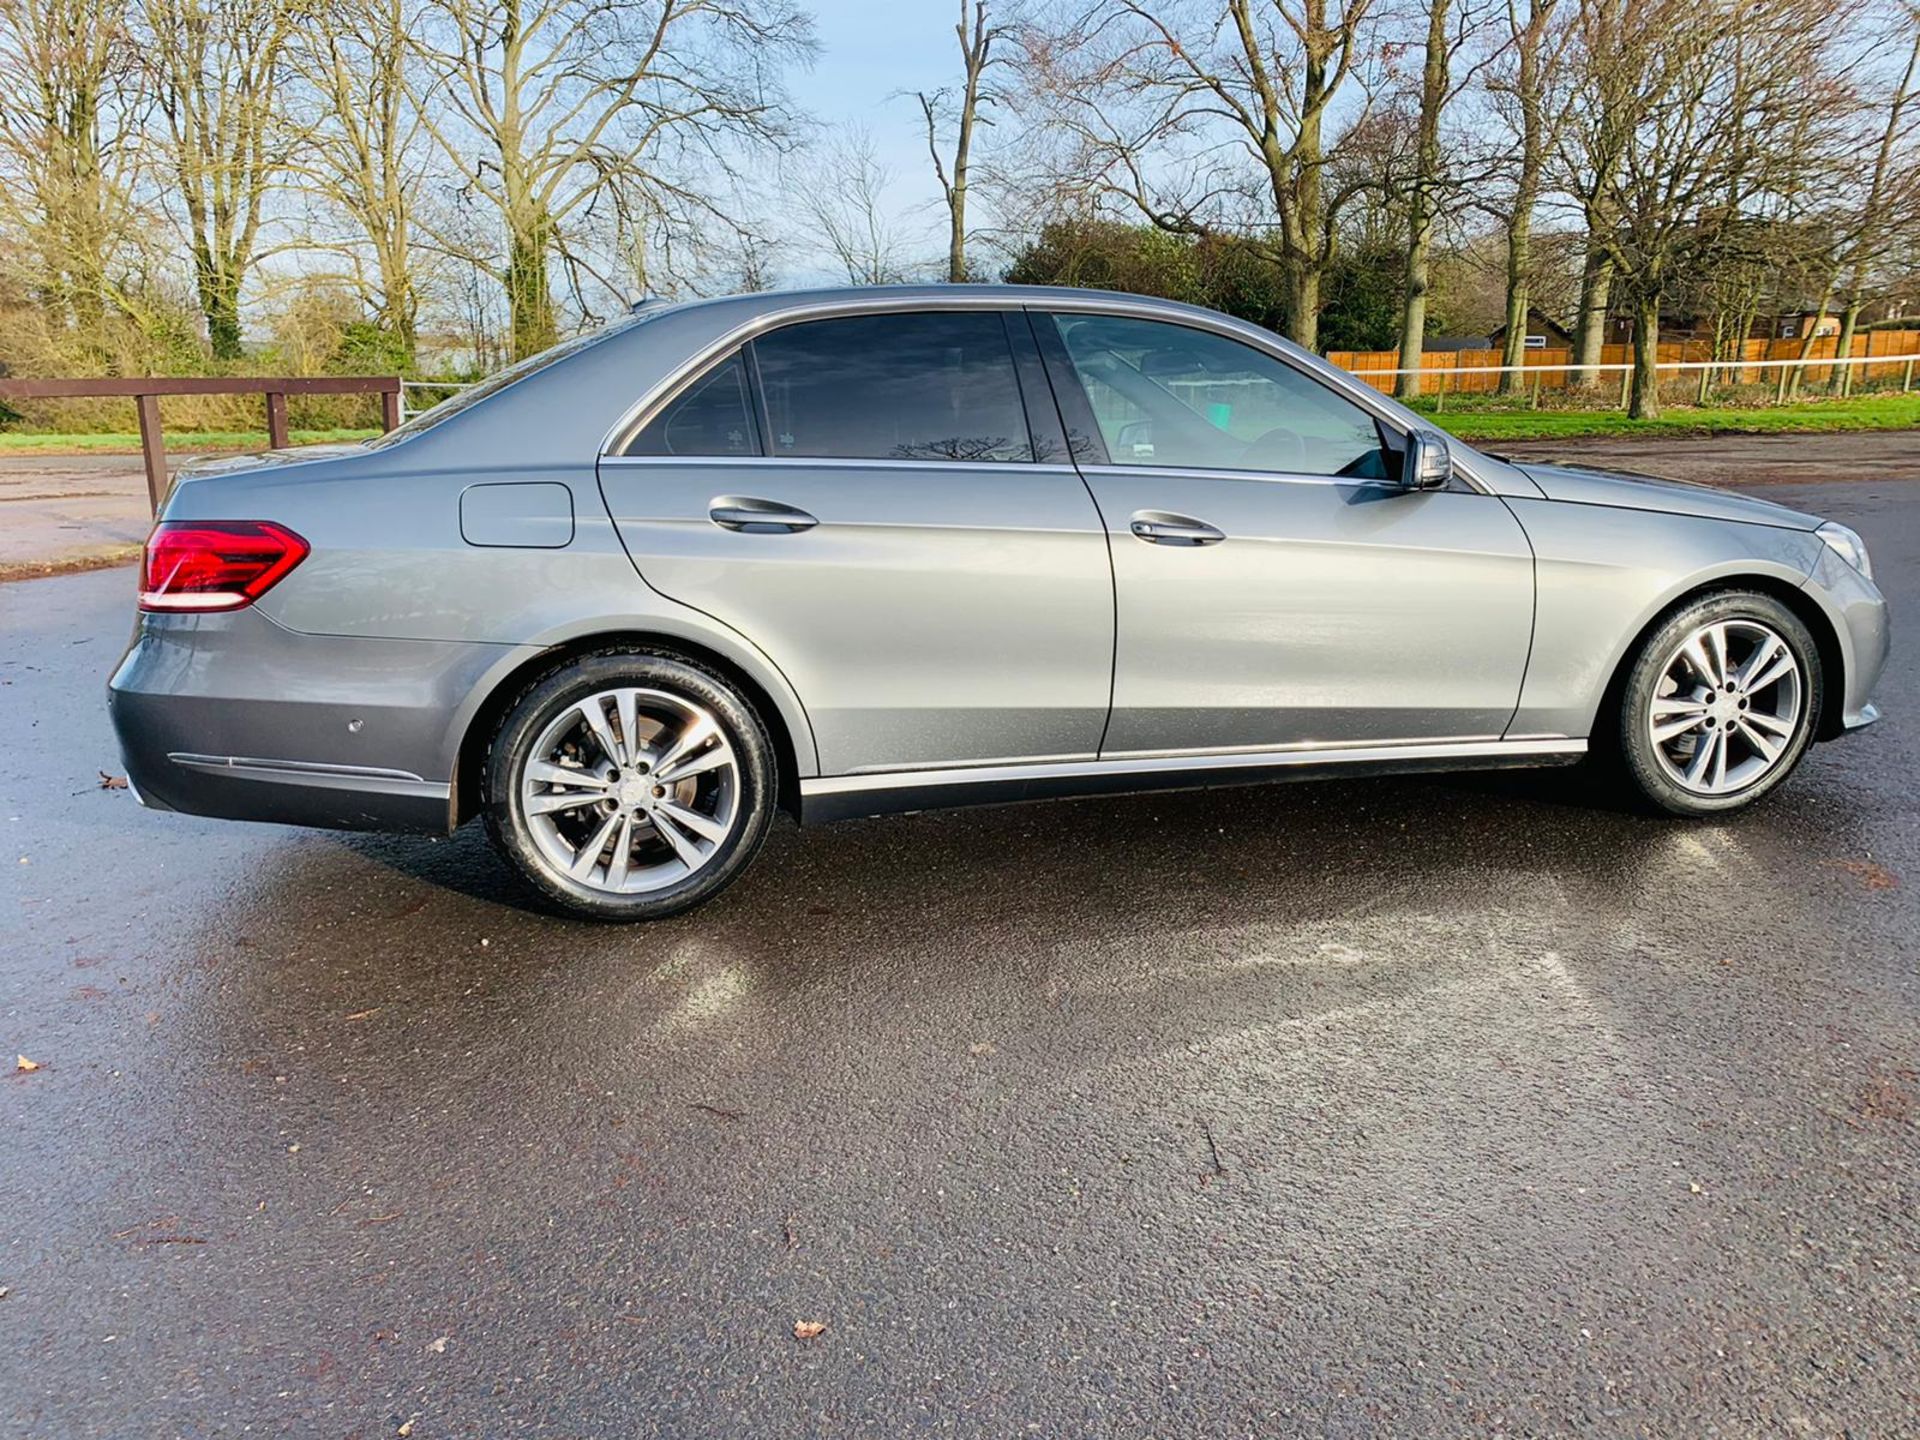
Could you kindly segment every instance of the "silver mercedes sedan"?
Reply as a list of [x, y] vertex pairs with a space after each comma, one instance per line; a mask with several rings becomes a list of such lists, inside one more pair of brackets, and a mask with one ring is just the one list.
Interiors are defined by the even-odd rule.
[[969, 803], [1348, 774], [1606, 762], [1652, 809], [1696, 817], [1745, 806], [1785, 781], [1810, 744], [1869, 724], [1889, 631], [1864, 544], [1852, 530], [1753, 497], [1570, 468], [1514, 465], [1443, 438], [1418, 416], [1271, 333], [1198, 308], [1106, 293], [971, 285], [762, 294], [656, 306], [525, 362], [371, 442], [224, 461], [183, 474], [146, 545], [137, 630], [108, 692], [132, 787], [152, 809], [322, 826], [446, 831], [480, 815], [509, 861], [556, 907], [593, 918], [658, 918], [706, 901], [749, 864], [779, 807], [805, 822]]

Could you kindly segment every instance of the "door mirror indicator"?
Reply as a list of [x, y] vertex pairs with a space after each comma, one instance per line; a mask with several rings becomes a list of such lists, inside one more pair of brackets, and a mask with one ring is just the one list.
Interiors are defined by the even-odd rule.
[[1445, 488], [1452, 478], [1453, 468], [1449, 444], [1445, 436], [1438, 431], [1416, 430], [1408, 434], [1402, 470], [1403, 487], [1410, 490], [1432, 490]]

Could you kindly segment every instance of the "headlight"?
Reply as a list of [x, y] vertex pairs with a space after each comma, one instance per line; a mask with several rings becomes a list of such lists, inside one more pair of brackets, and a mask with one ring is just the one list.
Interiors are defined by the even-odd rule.
[[1871, 562], [1864, 542], [1858, 533], [1844, 525], [1830, 521], [1821, 525], [1816, 532], [1824, 543], [1851, 566], [1868, 579], [1872, 578]]

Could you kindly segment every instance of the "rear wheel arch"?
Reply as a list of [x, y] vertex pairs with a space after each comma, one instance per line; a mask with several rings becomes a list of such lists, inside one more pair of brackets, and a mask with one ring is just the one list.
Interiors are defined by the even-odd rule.
[[610, 631], [579, 636], [539, 652], [497, 679], [468, 719], [457, 749], [449, 801], [449, 829], [454, 829], [483, 811], [487, 752], [496, 731], [519, 698], [554, 672], [585, 657], [602, 654], [640, 653], [681, 660], [711, 671], [735, 687], [753, 708], [773, 745], [778, 771], [777, 806], [797, 818], [799, 811], [800, 754], [806, 753], [811, 774], [812, 744], [810, 733], [795, 734], [787, 714], [768, 688], [738, 663], [714, 649], [679, 636], [643, 631]]
[[1844, 654], [1834, 621], [1802, 587], [1766, 574], [1722, 575], [1700, 583], [1673, 597], [1645, 621], [1617, 658], [1590, 730], [1591, 743], [1603, 743], [1616, 732], [1622, 696], [1636, 661], [1647, 641], [1678, 612], [1713, 594], [1748, 591], [1764, 594], [1784, 604], [1807, 628], [1814, 640], [1824, 680], [1820, 713], [1814, 717], [1814, 739], [1823, 741], [1841, 733], [1845, 691]]

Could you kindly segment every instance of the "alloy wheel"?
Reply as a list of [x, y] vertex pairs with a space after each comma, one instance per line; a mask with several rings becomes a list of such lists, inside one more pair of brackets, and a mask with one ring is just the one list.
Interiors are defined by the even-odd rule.
[[532, 747], [519, 782], [519, 802], [542, 861], [561, 877], [610, 894], [641, 894], [676, 885], [703, 869], [722, 849], [737, 824], [741, 808], [741, 783], [735, 750], [714, 713], [682, 696], [642, 686], [604, 690], [568, 705], [546, 724]]
[[1746, 618], [1710, 622], [1691, 631], [1666, 659], [1645, 719], [1656, 757], [1669, 778], [1692, 794], [1724, 797], [1761, 781], [1789, 754], [1803, 717], [1805, 683], [1800, 662], [1782, 636], [1765, 623]]

